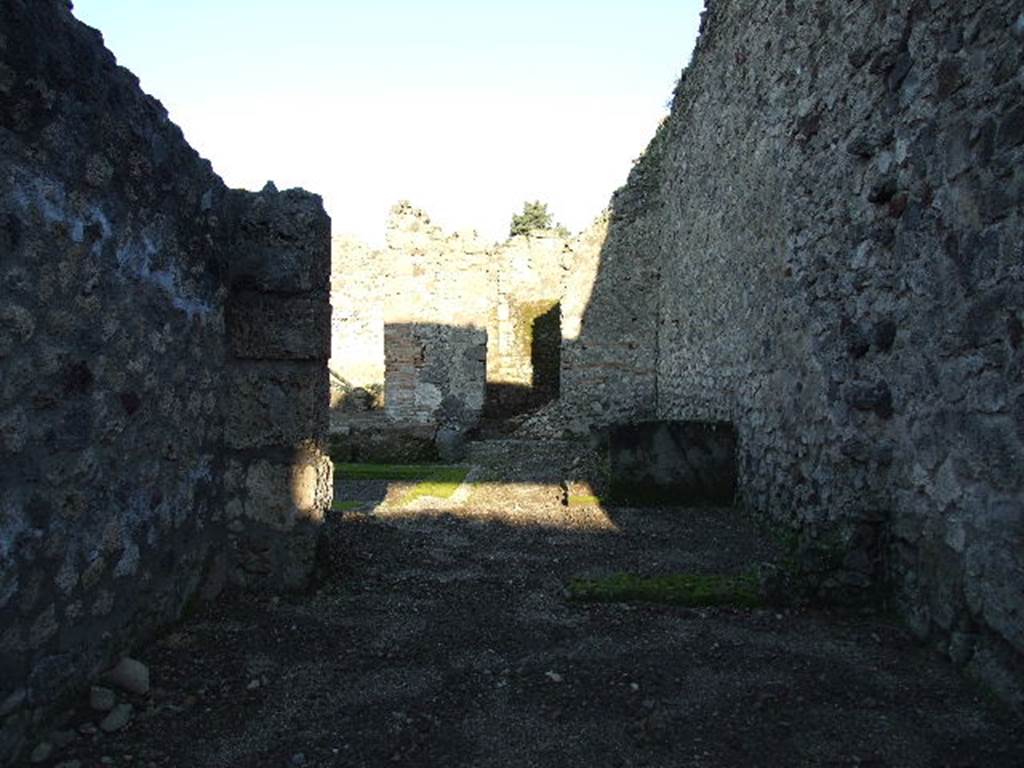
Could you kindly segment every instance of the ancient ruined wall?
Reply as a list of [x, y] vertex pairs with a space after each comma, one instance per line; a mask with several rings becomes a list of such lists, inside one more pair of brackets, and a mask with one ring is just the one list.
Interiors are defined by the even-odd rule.
[[[571, 245], [563, 238], [539, 232], [529, 237], [516, 237], [501, 245], [486, 245], [472, 232], [447, 233], [432, 223], [426, 213], [402, 202], [390, 212], [386, 248], [377, 252], [350, 238], [336, 238], [333, 243], [333, 340], [331, 368], [340, 381], [361, 388], [385, 386], [386, 327], [417, 327], [423, 356], [432, 363], [443, 364], [456, 347], [459, 360], [465, 352], [471, 359], [479, 340], [474, 333], [466, 336], [466, 344], [452, 344], [456, 337], [447, 329], [478, 329], [486, 332], [486, 370], [488, 413], [530, 406], [540, 394], [557, 395], [560, 314], [559, 305], [563, 288], [564, 264]], [[475, 387], [484, 383], [459, 376], [446, 380], [446, 394], [461, 400], [468, 410], [480, 409]], [[409, 414], [406, 401], [385, 411], [397, 419]], [[546, 341], [547, 355], [538, 353], [537, 341]], [[406, 391], [388, 384], [387, 393]], [[422, 330], [430, 327], [442, 329], [435, 333]], [[421, 393], [423, 402], [433, 397]], [[406, 375], [414, 369], [404, 365]]]
[[385, 326], [386, 414], [395, 421], [421, 425], [442, 425], [458, 431], [476, 425], [482, 411], [485, 395], [486, 331], [470, 326], [452, 326], [430, 323], [390, 323]]
[[330, 349], [330, 221], [318, 196], [297, 189], [278, 193], [270, 184], [259, 194], [232, 191], [240, 209], [231, 237], [230, 290], [226, 310], [229, 357], [225, 379], [226, 417], [223, 482], [224, 500], [223, 513], [228, 522], [229, 546], [222, 558], [231, 567], [228, 576], [235, 583], [250, 589], [268, 590], [304, 587], [314, 567], [319, 526], [332, 500], [332, 465], [326, 453], [329, 396], [326, 364]]
[[158, 103], [142, 96], [130, 74], [117, 68], [96, 34], [74, 21], [60, 3], [0, 4], [0, 223], [0, 389], [0, 701], [4, 701], [4, 754], [32, 717], [77, 682], [95, 673], [145, 628], [174, 619], [202, 581], [211, 552], [224, 543], [224, 527], [209, 524], [220, 499], [217, 475], [225, 421], [220, 379], [226, 358], [222, 309], [226, 290], [219, 274], [229, 255], [211, 235], [219, 230], [215, 215], [227, 192], [207, 165], [189, 149]]
[[[232, 193], [186, 143], [159, 103], [141, 93], [133, 75], [118, 67], [97, 33], [74, 20], [64, 1], [0, 1], [0, 653], [0, 763], [20, 747], [29, 728], [49, 717], [62, 700], [157, 627], [177, 618], [202, 587], [211, 596], [228, 580], [243, 583], [256, 548], [242, 532], [259, 532], [270, 507], [279, 514], [276, 542], [308, 566], [308, 539], [287, 536], [299, 511], [313, 516], [331, 476], [320, 459], [293, 455], [304, 446], [314, 453], [326, 427], [313, 412], [326, 410], [326, 338], [284, 331], [280, 317], [299, 320], [319, 310], [326, 330], [328, 227], [318, 199], [303, 193]], [[287, 585], [300, 577], [280, 558], [264, 580]], [[282, 414], [280, 432], [268, 422], [268, 414]], [[304, 410], [295, 410], [290, 399], [300, 393]], [[226, 305], [233, 306], [230, 331], [225, 327]], [[225, 485], [225, 473], [244, 480]]]
[[561, 339], [561, 298], [564, 261], [571, 252], [570, 241], [554, 233], [537, 232], [529, 236], [517, 236], [496, 247], [493, 256], [499, 267], [496, 290], [496, 306], [491, 317], [489, 332], [491, 342], [488, 352], [488, 412], [497, 416], [524, 410], [558, 396], [559, 390], [558, 374]]
[[330, 369], [334, 375], [340, 395], [353, 388], [382, 387], [384, 379], [384, 285], [389, 276], [383, 266], [382, 255], [358, 239], [338, 236], [332, 239], [331, 291], [332, 305]]
[[[916, 630], [1020, 704], [1024, 686], [1024, 500], [1020, 467], [1024, 465], [1024, 253], [1022, 247], [1024, 84], [1021, 63], [1024, 18], [1014, 2], [916, 3], [808, 3], [732, 0], [713, 2], [695, 59], [677, 88], [671, 117], [652, 144], [653, 190], [634, 177], [624, 193], [639, 196], [646, 242], [658, 258], [657, 333], [647, 344], [656, 354], [658, 415], [663, 418], [729, 419], [740, 431], [741, 495], [748, 505], [800, 530], [802, 539], [834, 552], [832, 589], [850, 591], [890, 578], [898, 605]], [[596, 293], [586, 320], [626, 309]], [[601, 264], [597, 284], [615, 266]], [[613, 220], [608, 240], [622, 227]]]
[[[390, 326], [440, 326], [489, 327], [493, 316], [496, 291], [495, 268], [486, 248], [473, 233], [446, 234], [430, 220], [426, 213], [402, 202], [393, 208], [388, 224], [385, 249], [375, 250], [353, 238], [335, 238], [332, 244], [332, 280], [333, 330], [331, 371], [349, 387], [384, 389], [385, 379], [385, 327]], [[426, 350], [429, 357], [442, 361], [447, 351], [447, 334], [418, 334], [425, 340], [436, 337], [440, 346]], [[470, 401], [475, 397], [471, 391], [464, 394]], [[404, 410], [399, 408], [390, 410], [396, 416]], [[448, 394], [461, 397], [454, 389]]]
[[626, 185], [614, 194], [609, 210], [577, 239], [563, 279], [563, 342], [561, 366], [561, 418], [571, 431], [581, 431], [653, 417], [656, 405], [657, 313], [657, 270], [661, 244], [658, 237], [663, 209], [658, 197], [661, 143], [657, 138], [634, 167]]

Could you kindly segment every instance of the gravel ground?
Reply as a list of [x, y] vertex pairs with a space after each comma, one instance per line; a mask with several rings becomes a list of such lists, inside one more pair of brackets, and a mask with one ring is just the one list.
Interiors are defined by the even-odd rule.
[[877, 617], [852, 617], [819, 612], [572, 604], [564, 596], [571, 577], [614, 572], [738, 572], [778, 554], [758, 530], [734, 510], [610, 509], [562, 504], [586, 461], [563, 446], [508, 442], [474, 447], [470, 480], [451, 501], [403, 507], [386, 487], [352, 485], [351, 495], [374, 503], [328, 520], [323, 576], [311, 593], [272, 599], [240, 595], [203, 609], [137, 655], [149, 665], [154, 687], [147, 696], [127, 697], [136, 706], [132, 723], [114, 734], [87, 734], [96, 717], [84, 702], [64, 726], [79, 733], [45, 765], [222, 766], [588, 766], [1024, 766], [1022, 725], [935, 655], [916, 645], [898, 622]]

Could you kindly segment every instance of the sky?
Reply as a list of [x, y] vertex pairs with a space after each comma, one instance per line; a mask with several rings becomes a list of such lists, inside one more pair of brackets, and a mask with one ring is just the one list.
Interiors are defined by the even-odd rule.
[[510, 219], [528, 199], [545, 201], [557, 220], [578, 232], [602, 211], [665, 115], [674, 83], [691, 56], [703, 0], [519, 0], [515, 4], [470, 0], [174, 0], [74, 0], [75, 16], [100, 30], [119, 63], [136, 73], [144, 90], [160, 99], [187, 138], [230, 186], [258, 190], [270, 179], [281, 189], [299, 186], [322, 195], [336, 234], [355, 234], [375, 244], [382, 242], [389, 208], [406, 198], [448, 230], [475, 229], [488, 240], [507, 237]]

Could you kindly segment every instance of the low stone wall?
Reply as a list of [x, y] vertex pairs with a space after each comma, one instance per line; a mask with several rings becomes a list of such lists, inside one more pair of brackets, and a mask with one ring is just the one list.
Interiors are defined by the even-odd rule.
[[327, 283], [330, 226], [317, 197], [298, 192], [249, 194], [229, 191], [131, 74], [117, 66], [98, 33], [74, 20], [65, 1], [0, 2], [0, 406], [0, 763], [22, 749], [27, 735], [120, 655], [181, 615], [189, 601], [215, 595], [226, 582], [292, 586], [308, 577], [314, 542], [300, 521], [318, 519], [329, 500], [330, 473], [321, 450], [326, 431]]
[[687, 507], [730, 507], [734, 505], [737, 486], [737, 435], [731, 424], [720, 422], [675, 422], [655, 421], [619, 425], [608, 429], [607, 447], [610, 485], [609, 495], [615, 502], [637, 505], [667, 505]]

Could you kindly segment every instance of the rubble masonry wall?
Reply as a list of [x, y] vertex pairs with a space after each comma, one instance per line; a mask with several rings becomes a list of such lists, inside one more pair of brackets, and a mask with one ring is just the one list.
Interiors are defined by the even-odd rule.
[[186, 142], [159, 102], [142, 93], [134, 76], [118, 66], [97, 32], [74, 20], [66, 2], [0, 1], [0, 719], [0, 762], [21, 748], [26, 734], [116, 658], [180, 615], [190, 601], [212, 596], [226, 584], [275, 589], [299, 585], [310, 575], [316, 522], [330, 501], [330, 467], [321, 450], [326, 433], [329, 336], [329, 222], [317, 197], [300, 191], [231, 192]]
[[[739, 430], [740, 492], [744, 504], [793, 531], [806, 548], [823, 554], [823, 588], [839, 593], [890, 584], [894, 601], [915, 631], [1018, 705], [1024, 703], [1024, 281], [1024, 68], [1024, 17], [1015, 2], [777, 2], [773, 0], [716, 0], [709, 5], [698, 49], [675, 91], [672, 111], [615, 201], [595, 286], [609, 285], [605, 299], [597, 289], [582, 319], [583, 334], [629, 343], [628, 333], [604, 334], [598, 328], [647, 312], [657, 329], [643, 334], [632, 368], [654, 367], [653, 398], [659, 419], [731, 420]], [[646, 289], [649, 301], [627, 307], [614, 292], [623, 263]]]

